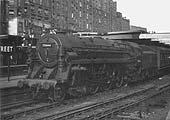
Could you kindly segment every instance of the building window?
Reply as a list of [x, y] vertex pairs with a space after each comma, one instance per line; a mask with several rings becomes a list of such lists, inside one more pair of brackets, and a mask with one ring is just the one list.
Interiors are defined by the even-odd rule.
[[42, 17], [38, 16], [38, 20], [41, 21], [42, 19]]
[[82, 7], [82, 3], [81, 2], [79, 3], [80, 7]]
[[40, 5], [42, 5], [42, 0], [40, 0]]
[[49, 20], [49, 18], [47, 17], [45, 17], [45, 20]]
[[29, 4], [29, 0], [25, 0], [25, 4]]
[[72, 16], [73, 19], [74, 15], [73, 12], [71, 16]]
[[87, 20], [89, 18], [89, 14], [87, 14]]
[[35, 12], [35, 7], [33, 6], [31, 6], [31, 12], [35, 13], [33, 12]]
[[14, 10], [9, 10], [9, 15], [14, 15]]
[[42, 9], [40, 8], [38, 8], [38, 14], [42, 14]]
[[32, 22], [35, 18], [34, 17], [36, 16], [31, 16], [31, 18]]
[[21, 6], [21, 0], [18, 0], [18, 6]]
[[104, 22], [105, 25], [107, 23], [105, 19]]
[[80, 10], [79, 12], [79, 16], [82, 17], [82, 14]]
[[90, 31], [92, 29], [90, 24], [89, 27]]
[[49, 5], [49, 0], [45, 0], [45, 4], [47, 7], [51, 7]]
[[44, 13], [47, 17], [49, 13], [48, 10], [45, 10]]
[[89, 28], [89, 24], [86, 24], [86, 28], [88, 29]]
[[56, 5], [55, 5], [57, 9], [60, 5], [60, 3], [58, 2], [56, 2]]
[[74, 7], [74, 3], [72, 1], [71, 6], [73, 9]]
[[26, 28], [28, 25], [28, 20], [24, 20], [25, 26]]
[[9, 5], [12, 6], [14, 5], [14, 0], [9, 0]]
[[101, 19], [99, 19], [99, 23], [101, 23]]
[[55, 13], [53, 12], [52, 14], [54, 18], [55, 14]]
[[20, 22], [18, 24], [18, 30], [19, 32], [23, 32], [23, 24], [24, 23]]
[[24, 9], [24, 12], [27, 12], [28, 10], [26, 6]]
[[22, 13], [20, 9], [18, 9], [18, 16], [21, 16], [21, 12]]

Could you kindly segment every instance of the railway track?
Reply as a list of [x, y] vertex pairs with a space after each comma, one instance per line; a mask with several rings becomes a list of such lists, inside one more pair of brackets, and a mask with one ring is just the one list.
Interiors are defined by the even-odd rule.
[[148, 99], [161, 93], [165, 91], [170, 89], [170, 84], [165, 84], [167, 85], [160, 86], [160, 87], [155, 89], [151, 88], [147, 88], [142, 90], [137, 91], [121, 97], [120, 98], [116, 98], [110, 99], [109, 100], [97, 103], [90, 104], [90, 105], [78, 108], [74, 108], [70, 110], [61, 112], [62, 113], [58, 113], [39, 118], [35, 120], [63, 120], [67, 119], [72, 120], [89, 120], [94, 119], [92, 120], [108, 119], [115, 116], [113, 114], [124, 109], [130, 107]]
[[[62, 104], [57, 102], [53, 103], [40, 103], [30, 100], [24, 100], [26, 101], [21, 101], [17, 103], [17, 102], [13, 104], [14, 103], [8, 104], [7, 104], [1, 107], [1, 119], [3, 120], [14, 119], [12, 118], [16, 119], [23, 116], [31, 115], [37, 112], [47, 111], [48, 109], [58, 107]], [[154, 88], [156, 87], [153, 85], [148, 86], [150, 87], [140, 88], [139, 90], [131, 92], [128, 94], [122, 94], [106, 101], [105, 103], [101, 102], [91, 103], [94, 105], [89, 104], [85, 106], [77, 107], [79, 108], [70, 109], [67, 111], [61, 111], [54, 115], [55, 114], [47, 116], [46, 116], [42, 118], [38, 118], [37, 120], [46, 119], [52, 119], [69, 118], [69, 116], [74, 116], [77, 114], [81, 114], [87, 111], [90, 111], [91, 109], [92, 108], [99, 108], [96, 106], [103, 106], [98, 104], [102, 104], [108, 104], [114, 103], [121, 100], [140, 94], [141, 94], [144, 92], [151, 91], [149, 90], [155, 89], [158, 91], [165, 90], [163, 89], [169, 86], [169, 84], [165, 84], [164, 86]], [[69, 103], [69, 102], [65, 103], [67, 104], [66, 107]], [[77, 112], [73, 113], [75, 112], [73, 111], [79, 111]], [[107, 102], [109, 102], [111, 103], [107, 103]], [[75, 117], [72, 118], [75, 119]], [[65, 100], [68, 101], [70, 100]], [[93, 106], [95, 107], [91, 107], [92, 106]], [[14, 112], [11, 112], [12, 111]]]
[[1, 92], [1, 102], [0, 109], [1, 111], [3, 107], [4, 108], [6, 106], [10, 106], [10, 105], [18, 103], [23, 101], [27, 101], [32, 98], [31, 97], [28, 93], [29, 92], [23, 91], [14, 91], [16, 92], [5, 93]]
[[1, 105], [0, 111], [3, 112], [3, 111], [7, 111], [13, 109], [15, 109], [21, 107], [25, 105], [28, 105], [33, 104], [38, 102], [36, 101], [31, 100], [33, 99], [29, 99], [24, 101], [22, 100], [23, 101], [19, 101], [7, 104], [3, 105]]
[[[40, 103], [33, 101], [29, 101], [31, 102], [24, 102], [23, 104], [23, 102], [17, 105], [17, 106], [15, 105], [11, 107], [13, 108], [8, 108], [6, 109], [10, 111], [6, 111], [1, 114], [1, 119], [4, 120], [15, 119], [24, 115], [26, 115], [36, 112], [48, 109], [59, 105], [61, 103], [54, 103], [50, 104], [46, 103]], [[11, 109], [15, 109], [15, 110], [12, 110], [16, 112], [13, 112], [11, 114], [11, 111], [10, 113]], [[23, 107], [21, 108], [20, 108], [17, 107]], [[16, 111], [16, 108], [19, 108], [17, 109]]]
[[131, 98], [133, 96], [137, 96], [135, 95], [142, 94], [144, 92], [146, 92], [151, 90], [155, 87], [151, 86], [143, 89], [138, 90], [128, 94], [124, 94], [119, 96], [115, 98], [107, 99], [109, 100], [94, 103], [78, 108], [74, 108], [67, 111], [63, 111], [63, 112], [51, 115], [46, 116], [41, 118], [35, 119], [38, 120], [49, 120], [47, 119], [53, 120], [68, 119], [74, 119], [81, 118], [78, 116], [83, 115], [83, 117], [86, 113], [88, 117], [88, 115], [96, 110], [100, 110], [107, 106], [109, 106], [118, 102], [125, 99]]
[[[29, 114], [41, 111], [46, 110], [50, 108], [58, 107], [61, 103], [55, 102], [56, 103], [52, 103], [48, 104], [50, 103], [34, 104], [30, 103], [31, 106], [29, 106], [29, 102], [26, 106], [27, 107], [22, 107], [22, 109], [16, 110], [15, 109], [11, 111], [17, 111], [15, 112], [3, 112], [1, 115], [2, 119], [7, 120], [9, 119], [21, 117], [23, 115], [29, 115]], [[126, 98], [124, 97], [129, 97], [135, 94], [139, 94], [140, 93], [148, 90], [153, 89], [153, 86], [150, 86], [144, 89], [141, 89], [137, 91], [132, 92], [128, 94], [123, 94], [119, 96], [114, 98], [114, 101], [118, 101], [118, 100]], [[22, 106], [25, 104], [20, 105], [19, 103], [17, 106], [18, 108], [18, 106]], [[6, 109], [8, 110], [11, 108], [9, 107]], [[15, 106], [12, 106], [12, 108], [15, 108]], [[28, 108], [30, 109], [25, 109]], [[79, 109], [81, 108], [76, 108]], [[96, 104], [98, 104], [97, 102]]]

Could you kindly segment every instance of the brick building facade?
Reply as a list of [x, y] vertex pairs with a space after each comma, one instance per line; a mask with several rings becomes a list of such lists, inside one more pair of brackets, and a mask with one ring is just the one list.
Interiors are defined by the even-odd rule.
[[5, 0], [1, 0], [0, 5], [0, 17], [1, 15], [0, 20], [0, 34], [8, 34], [8, 28], [7, 30], [8, 26], [8, 12], [7, 14], [8, 10], [7, 1]]
[[128, 19], [124, 18], [122, 18], [122, 14], [119, 12], [117, 12], [117, 3], [111, 0], [8, 0], [7, 4], [8, 8], [7, 13], [9, 21], [14, 19], [17, 18], [17, 33], [18, 35], [29, 34], [33, 34], [37, 37], [42, 33], [42, 29], [47, 28], [55, 28], [59, 30], [67, 30], [80, 31], [101, 32], [105, 32], [116, 31], [129, 30], [130, 28], [130, 24]]
[[[8, 0], [6, 3], [7, 6], [6, 11], [8, 12], [6, 12], [8, 20], [8, 33], [11, 34], [23, 36], [21, 35], [25, 34], [33, 34], [37, 37], [41, 34], [42, 28], [50, 28], [51, 26], [51, 2], [48, 1], [50, 0]], [[16, 27], [14, 27], [12, 26], [16, 25]], [[4, 15], [3, 17], [5, 18]], [[15, 30], [13, 29], [16, 28]], [[12, 30], [14, 31], [11, 31]]]

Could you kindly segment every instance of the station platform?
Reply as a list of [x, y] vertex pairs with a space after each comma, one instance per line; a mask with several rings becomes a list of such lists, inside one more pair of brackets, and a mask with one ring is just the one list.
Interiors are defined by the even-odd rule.
[[9, 78], [9, 82], [8, 79], [8, 77], [4, 77], [0, 78], [0, 89], [2, 89], [12, 87], [16, 87], [17, 86], [17, 82], [22, 79], [26, 77], [26, 75], [22, 75], [20, 76], [12, 76]]

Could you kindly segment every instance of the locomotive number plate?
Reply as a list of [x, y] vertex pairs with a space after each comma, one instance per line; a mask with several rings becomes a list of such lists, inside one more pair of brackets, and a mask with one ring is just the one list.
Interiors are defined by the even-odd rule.
[[52, 44], [48, 43], [42, 43], [42, 47], [47, 48], [51, 48], [52, 46]]

